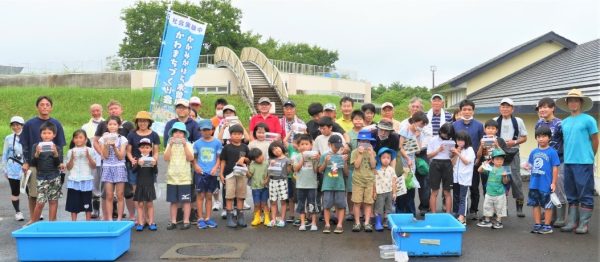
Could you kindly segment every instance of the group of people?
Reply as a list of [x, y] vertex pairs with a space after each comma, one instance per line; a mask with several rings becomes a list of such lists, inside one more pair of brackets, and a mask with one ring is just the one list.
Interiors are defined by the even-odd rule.
[[[337, 117], [336, 105], [313, 103], [307, 108], [310, 118], [306, 123], [296, 116], [296, 103], [287, 100], [283, 105], [283, 116], [279, 118], [271, 113], [271, 101], [266, 97], [260, 98], [256, 106], [258, 113], [251, 118], [246, 129], [243, 119], [236, 117], [236, 108], [221, 97], [215, 103], [215, 116], [205, 119], [200, 115], [201, 101], [198, 97], [175, 102], [176, 118], [166, 123], [162, 140], [164, 144], [163, 158], [166, 162], [166, 199], [170, 204], [168, 229], [189, 229], [193, 223], [201, 229], [218, 227], [211, 212], [220, 208], [216, 201], [222, 200], [223, 217], [227, 227], [246, 227], [246, 196], [251, 192], [254, 207], [250, 225], [255, 226], [282, 227], [292, 222], [301, 230], [317, 231], [319, 218], [324, 221], [322, 233], [343, 233], [343, 220], [353, 221], [352, 232], [383, 231], [386, 226], [386, 214], [439, 212], [437, 205], [441, 187], [442, 203], [441, 211], [454, 214], [465, 226], [469, 218], [477, 220], [480, 227], [503, 228], [502, 218], [507, 216], [507, 196], [510, 191], [516, 203], [516, 216], [524, 217], [523, 204], [533, 207], [533, 233], [552, 233], [552, 226], [578, 233], [587, 233], [593, 207], [593, 165], [598, 146], [597, 120], [583, 112], [591, 109], [592, 101], [575, 88], [561, 99], [542, 98], [535, 107], [540, 118], [535, 127], [535, 136], [538, 146], [521, 165], [519, 145], [527, 141], [527, 130], [522, 119], [513, 115], [514, 103], [509, 97], [500, 101], [499, 116], [482, 123], [474, 119], [475, 103], [463, 100], [454, 115], [444, 110], [444, 97], [438, 93], [431, 96], [431, 110], [424, 112], [422, 100], [414, 97], [409, 104], [410, 117], [402, 121], [394, 120], [394, 104], [382, 103], [380, 121], [376, 122], [376, 107], [368, 102], [356, 110], [353, 99], [344, 96], [339, 103], [341, 117]], [[36, 101], [38, 115], [25, 122], [22, 117], [14, 116], [9, 120], [13, 133], [6, 137], [2, 156], [3, 170], [9, 181], [16, 220], [25, 220], [19, 208], [19, 193], [26, 183], [30, 213], [28, 225], [41, 219], [45, 202], [49, 204], [49, 220], [55, 220], [64, 181], [67, 185], [66, 210], [74, 221], [79, 213], [84, 212], [86, 221], [95, 218], [122, 220], [126, 206], [137, 231], [157, 229], [153, 202], [157, 197], [156, 186], [161, 138], [151, 127], [153, 122], [150, 112], [139, 111], [132, 123], [122, 119], [122, 105], [116, 101], [108, 103], [109, 118], [102, 119], [102, 105], [95, 104], [90, 107], [91, 120], [73, 133], [68, 152], [63, 156], [63, 147], [67, 145], [61, 123], [50, 116], [53, 104], [51, 97], [41, 96]], [[521, 167], [531, 171], [527, 202], [524, 196], [520, 171]], [[571, 114], [562, 121], [553, 115], [556, 106]], [[483, 190], [483, 214], [478, 215], [480, 184]], [[417, 190], [420, 204], [415, 204]]]

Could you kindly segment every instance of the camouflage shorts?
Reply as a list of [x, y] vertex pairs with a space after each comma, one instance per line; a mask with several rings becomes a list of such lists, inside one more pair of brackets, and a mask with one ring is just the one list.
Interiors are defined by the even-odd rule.
[[57, 200], [62, 196], [60, 178], [60, 176], [56, 177], [56, 178], [48, 180], [38, 180], [37, 193], [38, 193], [37, 202], [40, 203], [44, 203], [48, 201]]

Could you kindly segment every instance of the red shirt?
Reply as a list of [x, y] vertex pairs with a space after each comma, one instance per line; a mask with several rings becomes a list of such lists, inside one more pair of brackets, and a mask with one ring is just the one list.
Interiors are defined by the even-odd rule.
[[285, 133], [283, 129], [280, 124], [279, 120], [276, 115], [269, 114], [265, 119], [261, 114], [257, 114], [252, 117], [250, 121], [249, 128], [249, 132], [251, 136], [253, 133], [254, 128], [257, 124], [262, 122], [266, 124], [269, 128], [269, 132], [276, 133], [280, 134], [282, 139], [285, 137]]

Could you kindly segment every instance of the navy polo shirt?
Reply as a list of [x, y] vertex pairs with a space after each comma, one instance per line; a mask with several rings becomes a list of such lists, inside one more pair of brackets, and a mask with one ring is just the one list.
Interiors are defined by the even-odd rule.
[[474, 151], [477, 151], [480, 145], [480, 142], [484, 135], [484, 128], [482, 123], [474, 119], [472, 120], [467, 124], [464, 123], [464, 120], [460, 119], [453, 123], [455, 133], [457, 133], [461, 131], [466, 131], [469, 135], [471, 139]]
[[[200, 138], [201, 138], [201, 135], [199, 130], [198, 123], [191, 118], [187, 118], [189, 119], [185, 122], [186, 128], [189, 134], [188, 141], [191, 143], [193, 143]], [[163, 143], [166, 148], [168, 142], [169, 136], [169, 131], [175, 123], [180, 121], [176, 118], [167, 122], [165, 126], [163, 137]]]

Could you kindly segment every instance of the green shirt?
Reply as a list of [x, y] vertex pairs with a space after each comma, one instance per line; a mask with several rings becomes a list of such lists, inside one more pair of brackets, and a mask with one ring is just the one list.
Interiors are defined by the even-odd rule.
[[351, 154], [351, 165], [354, 166], [354, 162], [360, 157], [362, 158], [360, 168], [355, 168], [353, 172], [352, 179], [352, 185], [354, 186], [367, 187], [372, 186], [375, 180], [375, 175], [370, 165], [371, 155], [367, 150], [364, 150], [362, 154], [358, 154], [358, 149], [354, 149]]
[[251, 188], [254, 189], [262, 189], [266, 187], [263, 184], [264, 179], [267, 173], [267, 167], [268, 169], [267, 160], [266, 160], [262, 162], [264, 163], [259, 164], [255, 162], [252, 162], [249, 167], [249, 171], [252, 175], [251, 182]]
[[492, 171], [484, 171], [488, 176], [488, 178], [486, 188], [486, 194], [490, 195], [491, 196], [499, 196], [505, 193], [505, 189], [503, 184], [502, 181], [502, 174], [504, 173], [504, 169], [502, 167], [498, 168], [493, 166]]
[[343, 176], [344, 161], [341, 154], [333, 154], [330, 152], [326, 152], [328, 153], [322, 155], [320, 161], [319, 165], [323, 165], [325, 161], [327, 155], [331, 155], [330, 161], [327, 164], [325, 169], [323, 173], [323, 179], [321, 191], [345, 191], [344, 174]]
[[[296, 188], [301, 189], [317, 189], [318, 187], [317, 174], [314, 169], [314, 165], [317, 165], [316, 161], [309, 159], [304, 159], [303, 164], [300, 170], [296, 174], [297, 177], [296, 182]], [[292, 159], [294, 165], [297, 165], [303, 158], [302, 154], [299, 153], [294, 155]]]

